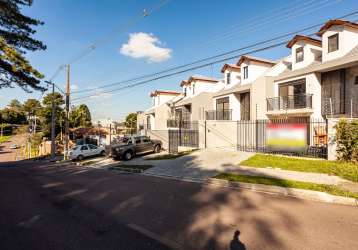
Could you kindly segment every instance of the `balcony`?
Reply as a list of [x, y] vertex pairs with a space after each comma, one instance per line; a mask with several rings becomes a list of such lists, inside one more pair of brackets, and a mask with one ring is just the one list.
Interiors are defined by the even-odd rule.
[[232, 120], [232, 110], [230, 109], [224, 109], [222, 110], [212, 110], [206, 111], [206, 120]]
[[297, 95], [283, 96], [271, 98], [267, 98], [267, 111], [271, 113], [274, 112], [280, 112], [285, 111], [283, 112], [294, 111], [300, 111], [301, 109], [312, 110], [312, 98], [313, 94], [301, 94]]

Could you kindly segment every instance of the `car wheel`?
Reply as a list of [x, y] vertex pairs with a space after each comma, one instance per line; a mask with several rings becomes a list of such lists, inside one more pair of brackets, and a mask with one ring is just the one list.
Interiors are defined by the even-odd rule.
[[79, 155], [77, 158], [77, 160], [81, 161], [82, 159], [83, 161], [84, 157], [83, 155]]
[[103, 151], [105, 150], [101, 151], [100, 155], [103, 156], [105, 156], [105, 151]]
[[128, 151], [124, 153], [124, 158], [123, 156], [124, 160], [128, 161], [132, 159], [133, 155], [131, 151]]
[[154, 153], [159, 153], [161, 149], [161, 146], [160, 145], [156, 145], [154, 148]]

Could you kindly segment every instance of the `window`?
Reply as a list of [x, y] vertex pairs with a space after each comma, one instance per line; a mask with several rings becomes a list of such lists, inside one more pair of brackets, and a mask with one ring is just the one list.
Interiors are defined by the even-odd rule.
[[185, 86], [184, 91], [184, 96], [187, 96], [187, 88]]
[[354, 84], [357, 85], [358, 85], [358, 76], [355, 76], [355, 79]]
[[81, 150], [88, 150], [88, 147], [87, 146], [83, 146], [82, 145]]
[[90, 149], [97, 149], [97, 146], [93, 145], [89, 144], [91, 145], [88, 145]]
[[143, 143], [149, 143], [150, 141], [151, 140], [147, 137], [143, 137], [142, 140]]
[[229, 71], [226, 75], [226, 83], [229, 84], [230, 84], [231, 77], [231, 73]]
[[247, 79], [248, 77], [248, 66], [246, 66], [242, 69], [244, 69], [244, 79]]
[[338, 40], [339, 38], [338, 33], [328, 37], [328, 53], [333, 52], [339, 49], [339, 40]]
[[195, 92], [195, 84], [193, 84], [192, 89], [192, 93], [194, 96]]
[[140, 137], [136, 137], [135, 140], [135, 144], [139, 144], [141, 142], [141, 138]]
[[301, 62], [304, 60], [304, 52], [303, 47], [300, 47], [296, 49], [296, 63]]

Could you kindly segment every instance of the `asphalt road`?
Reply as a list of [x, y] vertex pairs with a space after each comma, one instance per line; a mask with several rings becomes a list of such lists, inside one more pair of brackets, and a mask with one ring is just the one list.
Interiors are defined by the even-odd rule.
[[161, 242], [170, 247], [177, 247], [183, 249], [339, 249], [358, 249], [358, 208], [283, 197], [246, 190], [235, 190], [133, 174], [120, 174], [116, 172], [72, 166], [58, 167], [42, 165], [37, 162], [29, 164], [18, 162], [9, 164], [0, 164], [0, 249], [165, 249]]

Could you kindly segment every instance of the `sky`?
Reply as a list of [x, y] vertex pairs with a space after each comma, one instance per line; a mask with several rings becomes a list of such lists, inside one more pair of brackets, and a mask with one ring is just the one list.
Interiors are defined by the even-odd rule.
[[[358, 0], [294, 0], [290, 1], [282, 0], [263, 1], [257, 0], [246, 1], [230, 0], [169, 0], [165, 2], [161, 0], [104, 0], [100, 1], [90, 0], [34, 0], [33, 5], [22, 9], [24, 14], [43, 21], [44, 25], [37, 27], [34, 37], [48, 46], [45, 51], [28, 52], [26, 56], [34, 67], [45, 75], [45, 80], [50, 79], [61, 65], [70, 64], [71, 100], [93, 94], [94, 96], [73, 101], [74, 106], [84, 103], [90, 108], [93, 120], [106, 119], [122, 121], [129, 112], [143, 111], [151, 106], [149, 93], [154, 90], [173, 90], [180, 91], [180, 81], [196, 74], [221, 78], [220, 69], [225, 62], [235, 63], [237, 58], [166, 78], [149, 82], [134, 88], [108, 93], [103, 92], [126, 85], [115, 85], [109, 88], [100, 88], [101, 86], [157, 72], [245, 46], [345, 15], [358, 9]], [[21, 101], [31, 98], [41, 99], [42, 92], [27, 93], [17, 86], [14, 88], [0, 89], [0, 108], [5, 107], [11, 99], [16, 98]], [[284, 46], [251, 54], [257, 56], [275, 60], [288, 55], [290, 51]], [[66, 73], [63, 69], [53, 80], [60, 88], [65, 89]], [[98, 45], [78, 60], [74, 60], [93, 44]], [[142, 18], [143, 14], [147, 12], [162, 2], [162, 7]], [[345, 19], [358, 21], [358, 14]], [[81, 93], [74, 92], [88, 89], [93, 91]], [[314, 33], [319, 29], [313, 29], [307, 33]], [[249, 49], [240, 53], [249, 53]]]

